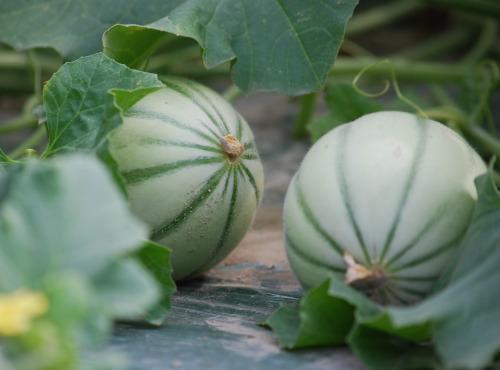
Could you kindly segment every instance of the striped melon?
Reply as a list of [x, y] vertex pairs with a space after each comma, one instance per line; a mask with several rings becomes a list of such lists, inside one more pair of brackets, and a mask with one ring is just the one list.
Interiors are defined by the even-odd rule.
[[449, 260], [466, 229], [476, 200], [475, 177], [487, 171], [483, 161], [461, 137], [440, 123], [401, 112], [379, 112], [364, 116], [355, 121], [332, 130], [314, 144], [305, 157], [286, 194], [284, 214], [286, 251], [291, 267], [306, 290], [313, 287], [332, 275], [361, 290], [379, 303], [408, 304], [420, 300], [427, 294]]
[[186, 79], [170, 78], [165, 81], [166, 87], [146, 96], [125, 113], [123, 124], [110, 138], [110, 149], [126, 182], [132, 211], [152, 227], [151, 239], [172, 249], [173, 278], [177, 281], [198, 276], [220, 262], [242, 239], [252, 222], [261, 198], [263, 185], [263, 170], [251, 130], [246, 122], [231, 105], [215, 92], [204, 86]]

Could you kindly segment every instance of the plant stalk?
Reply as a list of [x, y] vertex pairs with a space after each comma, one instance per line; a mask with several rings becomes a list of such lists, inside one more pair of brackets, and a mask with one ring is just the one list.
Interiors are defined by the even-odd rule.
[[[32, 62], [33, 55], [29, 55], [26, 53], [22, 53], [14, 51], [6, 50], [0, 50], [0, 69], [20, 70], [23, 71], [32, 67]], [[43, 55], [39, 55], [37, 54], [36, 58], [39, 65], [42, 73], [53, 73], [59, 69], [62, 65], [61, 61], [54, 57]]]
[[396, 0], [388, 3], [379, 5], [363, 12], [354, 14], [347, 24], [345, 33], [346, 37], [349, 37], [364, 33], [390, 23], [416, 11], [424, 7], [421, 1], [408, 0], [402, 1]]
[[476, 13], [480, 15], [485, 15], [490, 17], [494, 17], [500, 20], [500, 5], [497, 1], [483, 0], [423, 0], [430, 4], [456, 9], [470, 13]]
[[500, 143], [496, 137], [484, 129], [480, 126], [475, 124], [465, 124], [467, 125], [460, 126], [465, 136], [470, 140], [479, 144], [481, 148], [489, 152], [493, 156], [500, 158]]
[[308, 132], [307, 129], [310, 122], [314, 114], [315, 110], [318, 93], [314, 91], [314, 93], [307, 94], [302, 96], [301, 101], [300, 109], [294, 123], [293, 133], [295, 137], [301, 139], [306, 137]]
[[5, 134], [29, 127], [36, 127], [37, 121], [37, 117], [33, 114], [33, 110], [41, 103], [41, 97], [36, 94], [27, 99], [23, 107], [22, 114], [19, 116], [10, 120], [4, 122], [0, 124], [0, 135]]
[[481, 32], [479, 36], [474, 42], [473, 46], [466, 55], [462, 58], [462, 62], [467, 63], [474, 63], [485, 57], [497, 39], [498, 38], [499, 22], [492, 18], [486, 18], [483, 24]]
[[225, 91], [223, 91], [221, 95], [228, 101], [232, 103], [236, 101], [239, 97], [243, 96], [244, 94], [235, 84], [231, 84]]
[[414, 46], [410, 46], [410, 47], [397, 52], [391, 55], [391, 58], [403, 58], [417, 60], [423, 60], [437, 56], [454, 49], [459, 46], [463, 45], [471, 40], [472, 34], [467, 27], [458, 27], [448, 31], [434, 36], [428, 40], [422, 42]]
[[[470, 70], [470, 65], [459, 63], [446, 63], [434, 62], [412, 61], [404, 59], [391, 59], [398, 81], [441, 84], [454, 84], [462, 82], [463, 78]], [[362, 58], [338, 57], [329, 75], [332, 78], [343, 76], [355, 76], [364, 68], [368, 65], [377, 63], [382, 59]], [[390, 71], [386, 65], [377, 65], [365, 72], [365, 76], [380, 78], [387, 78]]]
[[45, 125], [40, 125], [24, 142], [12, 151], [8, 156], [12, 159], [16, 159], [20, 158], [24, 154], [27, 149], [33, 148], [39, 145], [47, 137]]

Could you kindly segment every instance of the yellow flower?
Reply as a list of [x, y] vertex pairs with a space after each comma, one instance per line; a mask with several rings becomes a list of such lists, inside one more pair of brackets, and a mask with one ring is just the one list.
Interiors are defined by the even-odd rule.
[[23, 334], [30, 330], [31, 326], [31, 321], [34, 317], [39, 316], [47, 312], [49, 304], [45, 295], [39, 292], [32, 292], [21, 289], [9, 294], [0, 294], [0, 336], [13, 336]]

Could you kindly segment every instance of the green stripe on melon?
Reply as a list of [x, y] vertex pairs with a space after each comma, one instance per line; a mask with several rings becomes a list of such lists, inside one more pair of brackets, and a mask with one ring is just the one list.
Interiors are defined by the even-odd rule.
[[[252, 222], [261, 199], [263, 186], [263, 170], [250, 127], [234, 108], [218, 94], [202, 85], [189, 80], [178, 78], [170, 78], [165, 81], [166, 87], [145, 97], [124, 114], [124, 123], [110, 138], [110, 149], [126, 182], [132, 211], [151, 226], [151, 239], [172, 249], [173, 278], [178, 281], [200, 275], [224, 259], [242, 239]], [[242, 153], [230, 154], [222, 144], [230, 135], [245, 148]]]
[[348, 268], [345, 252], [353, 257], [356, 264], [368, 270], [377, 281], [367, 288], [368, 279], [352, 282], [377, 300], [386, 303], [407, 304], [417, 301], [427, 294], [451, 257], [467, 227], [476, 199], [474, 178], [487, 170], [483, 161], [465, 141], [453, 131], [437, 122], [401, 112], [378, 112], [339, 127], [326, 134], [310, 149], [288, 189], [285, 201], [285, 245], [290, 265], [304, 287], [308, 289], [319, 284], [330, 274], [345, 281]]

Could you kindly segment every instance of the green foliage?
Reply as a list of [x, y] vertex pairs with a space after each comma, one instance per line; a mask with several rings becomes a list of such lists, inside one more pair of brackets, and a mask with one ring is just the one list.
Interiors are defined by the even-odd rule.
[[47, 297], [49, 305], [47, 313], [35, 319], [29, 331], [24, 334], [3, 339], [3, 353], [7, 361], [14, 364], [15, 368], [32, 369], [46, 367], [73, 367], [81, 348], [102, 339], [108, 334], [112, 320], [120, 318], [137, 318], [146, 313], [161, 297], [159, 285], [137, 260], [124, 257], [141, 247], [148, 234], [148, 229], [131, 214], [126, 203], [106, 169], [93, 157], [79, 154], [43, 161], [31, 160], [8, 168], [0, 177], [0, 292], [9, 293], [20, 289], [41, 292]]
[[[47, 157], [69, 151], [82, 150], [96, 152], [107, 140], [107, 135], [121, 124], [120, 108], [123, 112], [146, 94], [162, 86], [155, 75], [133, 70], [119, 64], [99, 53], [64, 64], [52, 77], [46, 84], [43, 92], [49, 141], [43, 157]], [[109, 93], [113, 89], [113, 94]]]
[[58, 70], [46, 84], [43, 93], [46, 116], [46, 124], [48, 135], [48, 143], [42, 156], [45, 158], [70, 152], [81, 151], [96, 154], [113, 171], [113, 175], [125, 192], [123, 181], [118, 171], [116, 162], [109, 152], [108, 147], [108, 134], [122, 124], [122, 113], [143, 97], [163, 86], [154, 74], [133, 70], [108, 58], [101, 53], [97, 53], [65, 64]]
[[160, 302], [149, 310], [146, 315], [147, 322], [157, 325], [161, 325], [164, 321], [171, 311], [171, 296], [175, 293], [176, 287], [171, 275], [172, 271], [170, 260], [171, 251], [170, 250], [151, 241], [147, 241], [134, 255], [142, 264], [156, 279], [161, 284], [162, 288], [163, 296]]
[[302, 299], [299, 307], [294, 307], [283, 305], [274, 313], [265, 320], [262, 325], [270, 327], [273, 329], [281, 347], [290, 349], [324, 345], [334, 345], [344, 343], [345, 338], [353, 322], [351, 306], [335, 297], [328, 295], [329, 282], [325, 281], [324, 283], [310, 290]]
[[227, 61], [232, 60], [232, 77], [238, 87], [245, 92], [260, 90], [277, 91], [286, 95], [298, 95], [321, 89], [324, 85], [328, 73], [337, 55], [343, 36], [346, 24], [357, 4], [357, 0], [347, 0], [339, 1], [329, 0], [324, 2], [295, 0], [285, 2], [244, 0], [237, 2], [214, 0], [196, 0], [186, 2], [175, 9], [166, 17], [144, 26], [122, 25], [114, 26], [104, 34], [104, 52], [114, 59], [131, 66], [136, 66], [159, 41], [165, 32], [195, 39], [203, 49], [203, 62], [208, 69]]
[[[355, 92], [350, 84], [332, 83], [328, 76], [352, 78], [384, 53], [380, 44], [370, 47], [366, 34], [417, 10], [452, 9], [441, 23], [458, 25], [459, 33], [434, 34], [419, 45], [409, 45], [390, 56], [398, 79], [420, 84], [416, 96], [404, 95], [424, 109], [428, 115], [458, 130], [487, 159], [500, 155], [491, 102], [498, 94], [499, 71], [496, 62], [480, 62], [483, 57], [499, 58], [494, 35], [498, 34], [500, 6], [493, 1], [475, 0], [388, 1], [359, 15], [348, 33], [344, 31], [358, 0], [225, 1], [221, 0], [155, 0], [144, 2], [115, 0], [105, 1], [4, 0], [0, 2], [0, 91], [33, 93], [21, 118], [2, 126], [2, 133], [28, 128], [35, 133], [13, 152], [0, 150], [0, 294], [22, 287], [43, 292], [51, 304], [48, 313], [34, 319], [30, 331], [17, 337], [1, 338], [0, 359], [1, 369], [70, 368], [77, 360], [83, 348], [94, 353], [95, 344], [107, 336], [113, 319], [145, 317], [150, 323], [161, 324], [170, 311], [170, 298], [175, 290], [170, 267], [170, 251], [146, 240], [147, 230], [128, 213], [122, 181], [108, 147], [108, 135], [122, 124], [122, 116], [134, 103], [163, 85], [155, 75], [146, 72], [172, 73], [174, 65], [197, 67], [188, 73], [202, 77], [225, 63], [230, 65], [233, 82], [244, 92], [268, 90], [288, 95], [314, 94], [326, 86], [326, 103], [331, 112], [308, 126], [313, 141], [334, 127], [383, 108], [379, 104]], [[436, 293], [417, 306], [409, 308], [379, 307], [340, 282], [328, 281], [307, 293], [297, 307], [283, 306], [267, 320], [285, 348], [347, 343], [367, 366], [377, 369], [418, 369], [477, 368], [487, 365], [500, 348], [498, 317], [499, 254], [496, 241], [499, 237], [500, 199], [488, 175], [477, 180], [479, 196], [476, 212], [458, 255], [436, 287]], [[49, 138], [40, 162], [19, 157], [43, 136], [45, 127]], [[385, 66], [378, 66], [365, 75], [379, 81], [388, 76]], [[453, 84], [452, 91], [460, 90], [457, 100], [435, 84]], [[60, 58], [37, 48], [52, 48], [68, 63], [59, 68]], [[105, 163], [122, 191], [112, 183], [100, 164]], [[439, 106], [432, 109], [422, 83], [432, 84], [430, 103]], [[99, 358], [90, 367], [106, 368], [108, 362]], [[463, 54], [462, 60], [450, 61], [446, 56]], [[48, 80], [43, 91], [43, 108], [40, 104], [42, 81]], [[306, 121], [313, 116], [313, 106], [307, 107]], [[471, 50], [459, 40], [474, 41]], [[388, 105], [384, 108], [402, 110], [401, 105]], [[340, 47], [345, 52], [337, 59]]]
[[1, 40], [17, 50], [26, 50], [37, 47], [52, 47], [60, 53], [64, 60], [71, 60], [103, 50], [101, 37], [104, 31], [117, 23], [149, 23], [161, 16], [167, 15], [171, 10], [183, 2], [183, 0], [157, 0], [131, 3], [126, 1], [114, 0], [104, 2], [97, 0], [82, 1], [72, 0], [62, 2], [51, 0], [39, 0], [35, 2], [28, 0], [7, 0], [0, 3], [0, 24], [3, 26]]
[[[498, 311], [500, 297], [494, 293], [500, 284], [500, 274], [498, 268], [500, 261], [500, 250], [497, 242], [500, 237], [500, 195], [493, 183], [490, 172], [476, 179], [479, 198], [471, 223], [457, 255], [440, 285], [441, 289], [418, 304], [410, 307], [379, 306], [352, 288], [337, 280], [330, 279], [320, 286], [309, 291], [302, 300], [300, 310], [292, 311], [288, 308], [281, 308], [265, 321], [272, 328], [283, 346], [297, 348], [312, 344], [324, 335], [333, 335], [332, 330], [343, 336], [342, 342], [346, 342], [371, 369], [452, 369], [456, 368], [471, 369], [482, 368], [490, 364], [500, 347]], [[313, 306], [320, 308], [328, 305], [330, 312], [328, 317], [307, 314]], [[349, 329], [345, 331], [346, 317], [351, 317], [354, 321]], [[323, 325], [326, 330], [317, 334], [315, 329]], [[333, 339], [330, 344], [339, 343]]]

